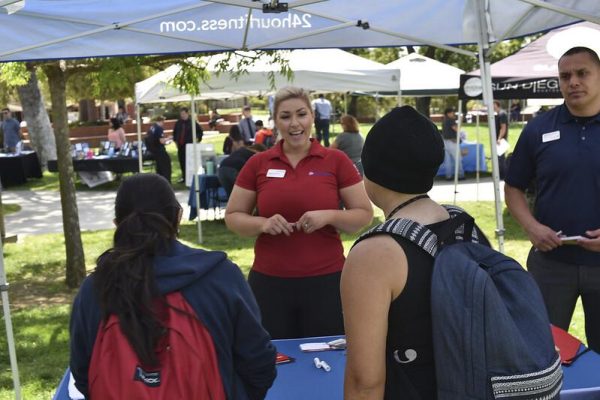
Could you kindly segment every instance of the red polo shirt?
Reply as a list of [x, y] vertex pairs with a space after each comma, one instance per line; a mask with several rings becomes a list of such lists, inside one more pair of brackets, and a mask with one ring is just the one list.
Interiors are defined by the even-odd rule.
[[[312, 139], [309, 154], [298, 163], [294, 170], [282, 150], [283, 140], [268, 151], [257, 154], [246, 163], [237, 178], [236, 185], [257, 192], [257, 205], [260, 216], [269, 217], [279, 213], [289, 222], [296, 222], [306, 211], [338, 209], [341, 200], [339, 190], [360, 182], [362, 178], [351, 160], [341, 151], [322, 147], [317, 141]], [[343, 247], [337, 230], [330, 224], [310, 234], [295, 230], [290, 236], [262, 234], [256, 239], [253, 269], [258, 272], [276, 277], [303, 277], [323, 275], [340, 271], [344, 262]]]

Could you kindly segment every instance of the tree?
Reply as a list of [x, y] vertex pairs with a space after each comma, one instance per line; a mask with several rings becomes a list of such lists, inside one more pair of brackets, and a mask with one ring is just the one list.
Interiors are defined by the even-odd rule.
[[56, 160], [56, 145], [51, 123], [46, 110], [43, 96], [39, 87], [35, 65], [31, 63], [27, 63], [26, 68], [29, 73], [29, 77], [25, 85], [17, 87], [20, 101], [23, 108], [24, 118], [27, 122], [27, 127], [31, 143], [38, 155], [42, 167], [46, 168], [48, 160]]
[[48, 159], [56, 159], [56, 155], [54, 139], [50, 123], [38, 82], [34, 64], [30, 63], [5, 63], [0, 65], [0, 81], [9, 90], [16, 90], [23, 108], [23, 113], [27, 122], [30, 141], [37, 153], [41, 163], [45, 167]]
[[64, 61], [56, 61], [42, 66], [49, 83], [52, 105], [52, 114], [54, 133], [56, 141], [57, 159], [61, 199], [61, 205], [63, 220], [63, 230], [65, 239], [66, 259], [66, 285], [72, 288], [78, 287], [86, 274], [85, 261], [79, 223], [78, 208], [76, 200], [75, 178], [71, 154], [71, 148], [68, 131], [68, 125], [66, 101], [66, 87], [68, 75]]

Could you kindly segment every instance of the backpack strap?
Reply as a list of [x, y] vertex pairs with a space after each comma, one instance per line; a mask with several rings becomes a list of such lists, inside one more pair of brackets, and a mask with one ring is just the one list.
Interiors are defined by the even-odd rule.
[[438, 239], [436, 234], [423, 225], [415, 221], [404, 218], [395, 218], [386, 221], [372, 228], [361, 235], [354, 244], [355, 245], [361, 241], [370, 237], [381, 234], [386, 234], [401, 237], [415, 244], [433, 257], [437, 256], [438, 250]]
[[433, 257], [437, 255], [441, 247], [448, 243], [453, 243], [457, 241], [466, 241], [479, 242], [479, 236], [478, 231], [475, 226], [474, 219], [460, 207], [444, 205], [450, 216], [451, 221], [443, 227], [438, 236], [427, 227], [415, 221], [405, 218], [396, 218], [388, 220], [372, 228], [361, 235], [354, 244], [355, 245], [361, 241], [372, 236], [382, 234], [386, 234], [394, 236], [399, 236], [415, 244]]

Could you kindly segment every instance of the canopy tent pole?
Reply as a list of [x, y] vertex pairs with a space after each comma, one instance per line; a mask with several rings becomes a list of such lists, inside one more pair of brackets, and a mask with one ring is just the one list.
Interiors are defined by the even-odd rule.
[[572, 9], [553, 4], [546, 1], [536, 0], [519, 0], [522, 2], [530, 4], [534, 6], [542, 8], [548, 10], [574, 18], [584, 20], [595, 23], [600, 25], [600, 17], [585, 13]]
[[493, 105], [493, 95], [491, 77], [490, 63], [488, 51], [489, 45], [489, 39], [487, 19], [487, 11], [484, 7], [489, 5], [487, 1], [476, 1], [478, 20], [477, 26], [478, 30], [478, 38], [479, 60], [482, 80], [483, 96], [487, 109], [492, 165], [492, 174], [494, 190], [496, 222], [496, 234], [498, 242], [498, 250], [504, 253], [504, 227], [502, 215], [502, 201], [500, 193], [499, 172], [494, 110]]
[[456, 205], [456, 201], [458, 191], [457, 190], [458, 184], [459, 160], [462, 164], [462, 158], [459, 159], [461, 153], [460, 142], [460, 131], [462, 124], [462, 100], [459, 100], [458, 105], [458, 120], [456, 134], [456, 144], [454, 172], [454, 197], [453, 204]]
[[138, 161], [139, 173], [143, 173], [143, 151], [141, 127], [141, 123], [140, 104], [136, 102], [136, 124], [138, 147], [137, 155], [138, 157]]
[[476, 200], [479, 201], [479, 194], [480, 172], [481, 167], [480, 162], [480, 154], [479, 150], [480, 138], [480, 130], [479, 132], [480, 124], [480, 120], [479, 113], [477, 113], [476, 118]]
[[198, 243], [202, 245], [203, 239], [201, 222], [200, 213], [200, 190], [198, 172], [198, 167], [202, 159], [198, 160], [197, 142], [196, 133], [196, 118], [195, 99], [193, 95], [191, 95], [191, 122], [192, 132], [193, 154], [193, 164], [194, 170], [193, 174], [194, 184], [194, 194], [196, 202], [197, 227], [198, 233]]
[[21, 389], [16, 354], [12, 321], [10, 312], [8, 291], [9, 285], [6, 279], [6, 276], [4, 268], [3, 247], [3, 243], [0, 241], [0, 290], [4, 316], [8, 348], [13, 381], [14, 391], [16, 400], [21, 400]]
[[398, 87], [397, 98], [397, 102], [399, 107], [402, 106], [402, 96], [401, 77], [401, 71], [399, 68], [398, 73]]

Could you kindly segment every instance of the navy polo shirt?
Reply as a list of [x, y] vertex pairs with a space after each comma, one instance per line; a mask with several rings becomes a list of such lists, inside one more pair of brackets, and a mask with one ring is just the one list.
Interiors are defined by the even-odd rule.
[[[561, 230], [566, 235], [584, 235], [585, 231], [600, 228], [600, 114], [584, 122], [576, 119], [564, 104], [543, 114], [529, 122], [524, 129], [512, 155], [506, 183], [524, 191], [531, 181], [535, 182], [537, 192], [534, 215], [539, 222], [557, 231]], [[564, 262], [581, 265], [600, 265], [600, 252], [591, 252], [578, 246], [564, 245], [546, 254], [552, 258]]]

